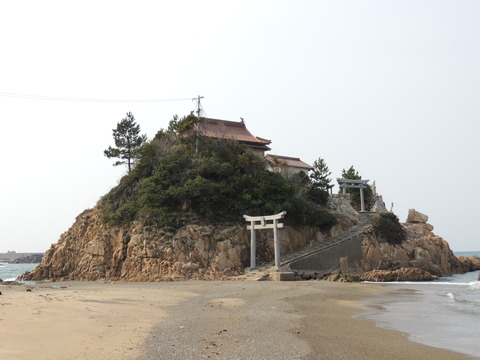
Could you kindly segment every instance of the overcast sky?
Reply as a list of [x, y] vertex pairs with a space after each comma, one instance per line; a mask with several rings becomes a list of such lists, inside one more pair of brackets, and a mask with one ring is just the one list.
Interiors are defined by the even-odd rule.
[[[480, 78], [480, 2], [475, 0], [323, 1], [104, 1], [4, 1], [0, 3], [0, 96], [2, 169], [0, 179], [0, 251], [44, 252], [72, 225], [78, 213], [94, 206], [101, 196], [116, 184], [127, 169], [112, 166], [113, 160], [103, 156], [103, 150], [113, 144], [112, 130], [128, 111], [133, 113], [143, 132], [151, 139], [160, 128], [165, 128], [174, 114], [186, 115], [196, 107], [191, 99], [202, 94], [202, 104], [208, 117], [237, 121], [243, 117], [252, 134], [272, 140], [272, 154], [299, 157], [310, 164], [321, 156], [330, 168], [333, 180], [352, 165], [364, 179], [374, 180], [386, 203], [404, 222], [410, 207], [427, 214], [436, 234], [447, 240], [454, 251], [480, 250], [479, 236], [475, 227], [478, 220], [480, 197], [475, 184], [480, 177], [479, 152]], [[176, 100], [149, 102], [122, 102], [80, 101], [86, 99], [135, 100]]]

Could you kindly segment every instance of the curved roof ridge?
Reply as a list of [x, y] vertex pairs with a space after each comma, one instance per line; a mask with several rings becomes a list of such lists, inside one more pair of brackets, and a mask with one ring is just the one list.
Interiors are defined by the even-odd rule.
[[221, 123], [228, 126], [235, 126], [242, 127], [246, 128], [245, 123], [241, 121], [236, 121], [226, 120], [211, 118], [203, 117], [203, 119], [210, 123]]
[[270, 144], [271, 140], [266, 139], [253, 135], [247, 128], [243, 121], [238, 122], [218, 119], [208, 118], [205, 117], [201, 123], [200, 128], [201, 132], [207, 137], [222, 138], [265, 145]]
[[272, 157], [277, 158], [292, 160], [300, 160], [300, 158], [298, 157], [293, 157], [280, 155], [269, 154], [266, 156], [268, 156]]

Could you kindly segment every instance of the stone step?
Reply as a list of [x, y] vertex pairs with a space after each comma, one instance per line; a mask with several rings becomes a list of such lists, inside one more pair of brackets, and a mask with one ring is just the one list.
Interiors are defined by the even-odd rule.
[[[334, 247], [346, 241], [367, 231], [371, 226], [369, 219], [371, 214], [369, 213], [361, 213], [359, 217], [359, 224], [356, 225], [348, 229], [344, 232], [324, 242], [319, 243], [309, 248], [305, 248], [289, 254], [282, 256], [281, 266], [283, 267], [297, 260]], [[271, 263], [264, 264], [264, 267], [272, 267], [274, 262], [269, 262]]]

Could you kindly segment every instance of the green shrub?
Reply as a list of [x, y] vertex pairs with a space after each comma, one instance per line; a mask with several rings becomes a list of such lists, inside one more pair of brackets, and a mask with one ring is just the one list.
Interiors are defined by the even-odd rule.
[[308, 178], [295, 177], [291, 180], [286, 179], [279, 174], [267, 171], [263, 160], [249, 151], [244, 146], [235, 141], [200, 138], [198, 144], [199, 153], [195, 152], [196, 144], [177, 139], [171, 133], [159, 132], [154, 140], [142, 148], [141, 156], [133, 170], [121, 179], [120, 184], [102, 198], [102, 209], [104, 217], [108, 222], [115, 224], [124, 224], [135, 220], [147, 225], [154, 225], [172, 229], [179, 227], [188, 219], [194, 219], [211, 222], [216, 221], [239, 222], [243, 223], [242, 215], [246, 214], [254, 216], [274, 214], [286, 210], [288, 222], [295, 225], [310, 225], [328, 229], [336, 223], [336, 219], [320, 205], [324, 205], [328, 195], [320, 190], [308, 190]]
[[319, 205], [324, 207], [327, 204], [329, 196], [328, 192], [324, 190], [314, 187], [310, 187], [307, 192], [307, 198], [311, 200]]
[[381, 213], [373, 217], [372, 220], [373, 225], [376, 236], [382, 238], [388, 243], [393, 245], [397, 245], [402, 243], [406, 239], [406, 235], [404, 230], [402, 226], [399, 221], [398, 217], [394, 214], [389, 212], [384, 212], [386, 213]]

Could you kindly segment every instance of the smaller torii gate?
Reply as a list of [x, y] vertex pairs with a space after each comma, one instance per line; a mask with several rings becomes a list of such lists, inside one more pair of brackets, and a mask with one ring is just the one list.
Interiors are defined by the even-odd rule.
[[275, 263], [275, 267], [278, 269], [280, 266], [280, 244], [278, 236], [278, 229], [284, 227], [284, 223], [278, 223], [278, 220], [283, 218], [286, 214], [286, 211], [284, 211], [275, 215], [265, 216], [255, 216], [242, 215], [248, 223], [249, 221], [251, 225], [247, 225], [247, 229], [251, 229], [251, 237], [250, 268], [256, 268], [256, 229], [273, 229], [274, 233], [274, 243]]
[[357, 180], [349, 179], [337, 178], [337, 182], [338, 182], [340, 188], [345, 188], [343, 189], [352, 188], [359, 188], [360, 190], [361, 204], [361, 212], [365, 212], [364, 200], [364, 196], [363, 189], [367, 188], [367, 184], [369, 180]]

